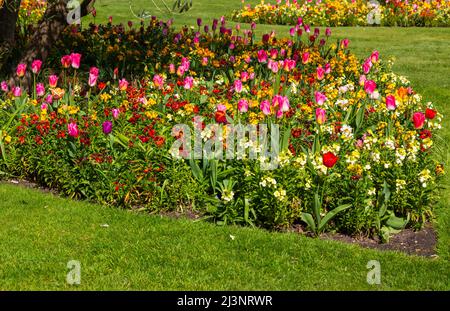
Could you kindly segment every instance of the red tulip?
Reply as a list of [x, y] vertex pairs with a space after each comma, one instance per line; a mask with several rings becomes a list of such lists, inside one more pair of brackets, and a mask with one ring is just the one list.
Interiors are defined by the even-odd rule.
[[324, 153], [322, 157], [323, 163], [326, 167], [331, 168], [337, 163], [338, 159], [338, 157], [331, 152]]
[[412, 120], [416, 129], [421, 129], [423, 126], [425, 122], [425, 115], [421, 112], [417, 112], [413, 114]]
[[425, 112], [425, 114], [426, 118], [431, 120], [434, 119], [437, 113], [436, 110], [435, 110], [428, 108], [427, 108]]

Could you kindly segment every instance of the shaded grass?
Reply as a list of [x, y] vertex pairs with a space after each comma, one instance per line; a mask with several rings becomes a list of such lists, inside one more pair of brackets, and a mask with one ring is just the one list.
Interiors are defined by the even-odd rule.
[[[296, 234], [272, 233], [257, 229], [233, 227], [219, 227], [212, 224], [152, 216], [80, 202], [68, 200], [34, 190], [7, 184], [0, 185], [0, 290], [65, 290], [70, 289], [95, 290], [320, 290], [448, 290], [450, 274], [448, 261], [441, 259], [434, 260], [408, 256], [400, 253], [368, 250], [334, 241], [327, 241], [302, 237]], [[81, 264], [81, 286], [71, 286], [66, 283], [67, 264], [68, 260], [79, 260]], [[366, 281], [368, 260], [378, 260], [381, 264], [381, 285], [368, 285]]]

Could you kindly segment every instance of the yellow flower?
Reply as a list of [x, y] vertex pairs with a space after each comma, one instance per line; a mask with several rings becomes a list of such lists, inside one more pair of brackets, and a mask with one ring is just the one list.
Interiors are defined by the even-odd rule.
[[4, 140], [5, 140], [5, 141], [8, 145], [10, 143], [12, 139], [11, 136], [7, 135]]

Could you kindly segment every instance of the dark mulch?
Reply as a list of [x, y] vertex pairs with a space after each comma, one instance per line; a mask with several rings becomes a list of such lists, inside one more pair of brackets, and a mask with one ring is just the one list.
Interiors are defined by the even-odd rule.
[[[327, 233], [321, 234], [319, 238], [326, 240], [333, 240], [351, 244], [356, 244], [362, 247], [380, 250], [390, 250], [399, 251], [407, 254], [435, 258], [439, 257], [436, 253], [437, 235], [432, 223], [428, 223], [419, 232], [412, 229], [405, 229], [391, 237], [388, 243], [382, 243], [377, 239], [361, 236], [355, 237], [339, 233]], [[186, 218], [194, 220], [199, 219], [202, 215], [188, 209], [182, 212], [166, 212], [160, 214], [172, 218]], [[31, 182], [23, 180], [9, 180], [10, 183], [16, 184], [27, 187], [38, 189], [45, 192], [51, 192], [57, 195], [56, 191], [41, 187]], [[299, 225], [294, 225], [289, 231], [308, 235], [303, 226]]]
[[[410, 255], [414, 255], [435, 258], [439, 257], [436, 253], [437, 235], [432, 223], [426, 223], [424, 227], [419, 231], [415, 231], [412, 229], [405, 229], [397, 234], [391, 236], [388, 243], [381, 243], [379, 239], [366, 237], [367, 236], [351, 236], [339, 233], [325, 233], [320, 235], [320, 238], [326, 240], [333, 240], [351, 244], [356, 244], [362, 247], [380, 250], [388, 250], [399, 251]], [[295, 232], [303, 233], [304, 228], [298, 225], [291, 230]]]

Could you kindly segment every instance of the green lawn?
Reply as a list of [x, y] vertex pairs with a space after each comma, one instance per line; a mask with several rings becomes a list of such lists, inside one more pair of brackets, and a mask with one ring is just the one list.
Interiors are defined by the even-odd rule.
[[[393, 252], [380, 252], [334, 242], [301, 237], [295, 234], [271, 233], [257, 229], [215, 226], [207, 223], [168, 219], [62, 199], [36, 191], [6, 184], [0, 185], [0, 290], [11, 289], [60, 290], [73, 289], [204, 290], [264, 290], [377, 289], [426, 290], [431, 289], [450, 290], [450, 193], [448, 189], [443, 190], [442, 199], [436, 210], [438, 234], [438, 259], [424, 259]], [[445, 116], [450, 116], [450, 29], [436, 28], [332, 28], [335, 39], [346, 37], [350, 38], [352, 50], [363, 58], [377, 48], [383, 58], [396, 57], [394, 70], [410, 79], [415, 90], [423, 95], [425, 99], [436, 103]], [[194, 8], [188, 14], [175, 16], [175, 25], [194, 24], [198, 16], [209, 21], [240, 6], [240, 0], [221, 2], [195, 0]], [[114, 16], [114, 22], [127, 22], [130, 18], [127, 0], [98, 0], [96, 22], [105, 22], [110, 14]], [[81, 286], [74, 287], [66, 284], [67, 262], [72, 259], [79, 260], [82, 266]], [[368, 260], [379, 260], [381, 264], [381, 285], [368, 285], [366, 281]], [[448, 161], [448, 146], [444, 141], [450, 140], [450, 123], [448, 118], [444, 120], [440, 157]], [[259, 34], [274, 28], [280, 35], [290, 28], [266, 26], [257, 27]], [[449, 185], [448, 176], [445, 185]]]
[[[330, 289], [349, 290], [353, 289], [380, 290], [398, 289], [407, 290], [434, 289], [449, 290], [449, 262], [442, 259], [433, 260], [407, 256], [399, 253], [362, 250], [356, 246], [302, 237], [296, 234], [271, 233], [257, 229], [230, 227], [219, 227], [212, 224], [164, 218], [67, 200], [33, 190], [0, 183], [0, 241], [0, 289], [29, 290], [65, 290], [69, 289], [96, 290], [120, 290], [124, 289], [147, 290], [315, 290]], [[66, 284], [67, 263], [71, 260], [78, 260], [81, 264], [81, 286], [71, 286]], [[381, 265], [381, 285], [368, 285], [366, 281], [368, 260], [378, 260]]]

